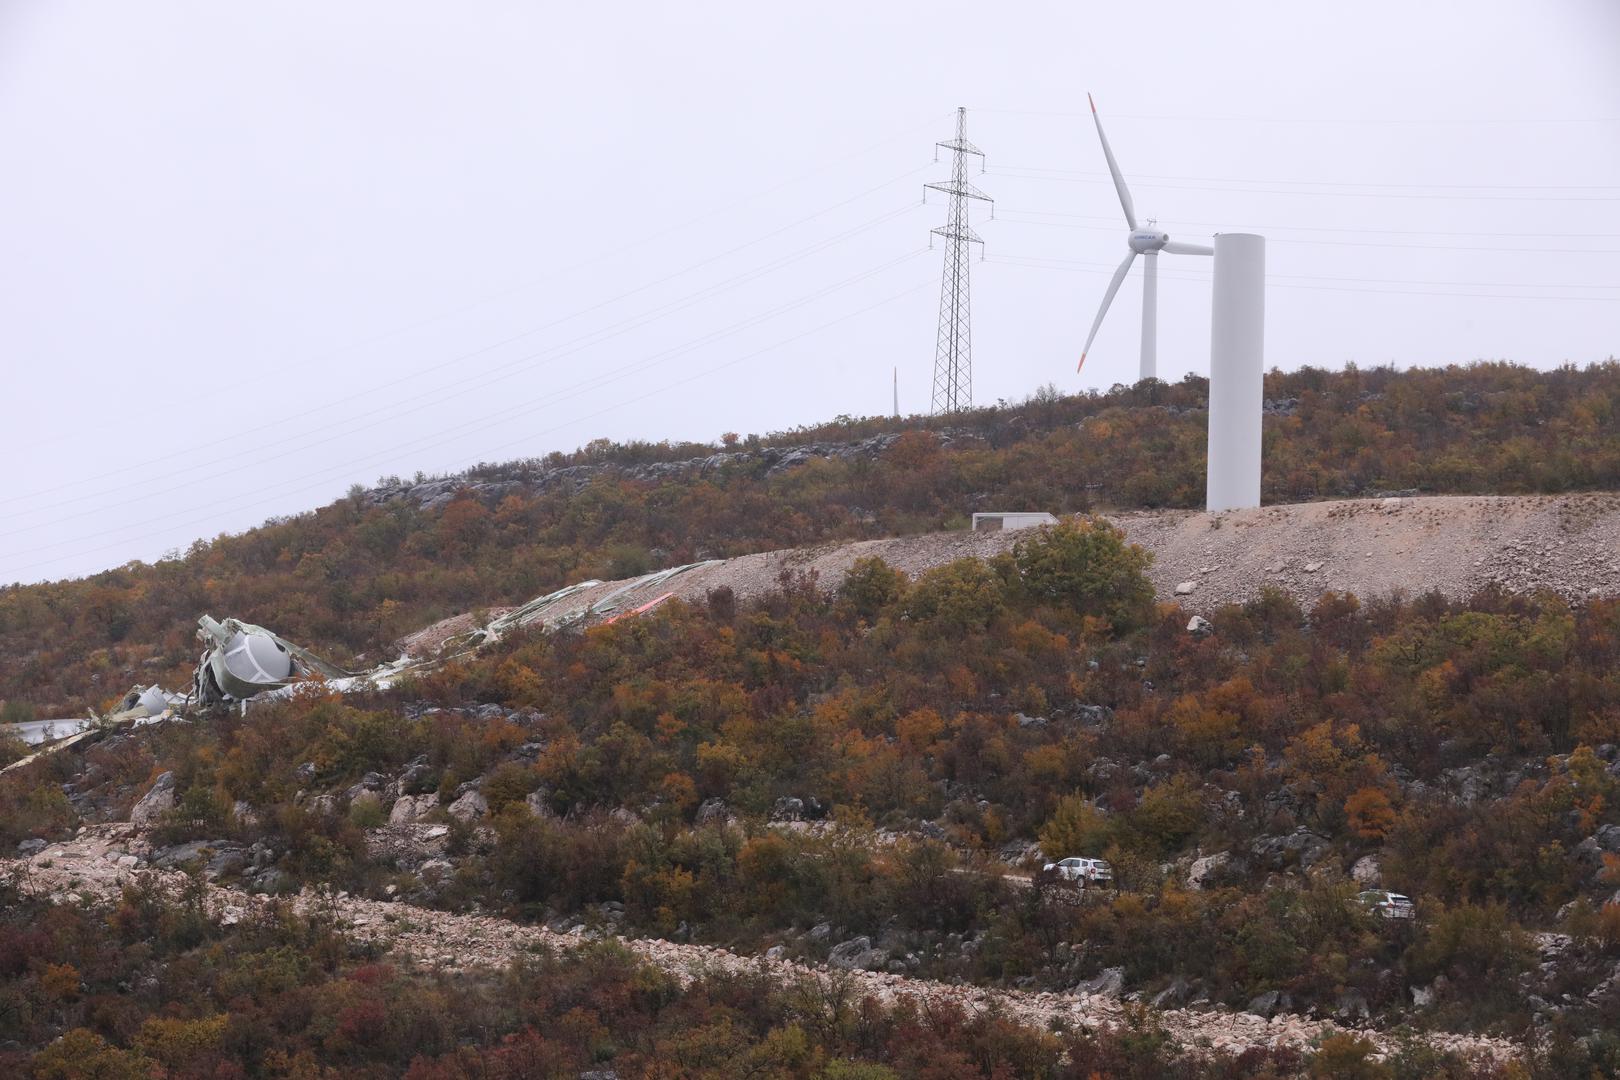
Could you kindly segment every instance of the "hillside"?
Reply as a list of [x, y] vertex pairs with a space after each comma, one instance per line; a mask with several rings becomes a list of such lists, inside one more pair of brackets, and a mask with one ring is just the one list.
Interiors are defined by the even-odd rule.
[[[17, 715], [64, 715], [107, 704], [137, 680], [183, 684], [195, 659], [192, 631], [198, 613], [232, 614], [269, 627], [347, 663], [361, 654], [378, 660], [401, 635], [457, 612], [515, 603], [585, 577], [614, 579], [696, 559], [960, 528], [972, 511], [1023, 507], [1058, 511], [1193, 508], [1202, 502], [1205, 382], [1191, 377], [1175, 385], [1152, 383], [1070, 398], [1053, 393], [940, 421], [849, 420], [765, 437], [727, 437], [715, 446], [593, 443], [573, 454], [477, 468], [462, 477], [388, 480], [316, 511], [196, 545], [180, 559], [121, 567], [86, 579], [0, 589], [0, 696]], [[1620, 488], [1620, 363], [1542, 372], [1496, 363], [1438, 369], [1275, 372], [1267, 376], [1265, 501], [1269, 504], [1405, 494], [1545, 494]], [[1182, 573], [1182, 563], [1161, 559], [1161, 572]]]
[[[1214, 609], [1206, 627], [1156, 599], [1144, 552], [1102, 519], [1021, 534], [1013, 548], [902, 571], [866, 551], [831, 592], [790, 573], [750, 596], [716, 581], [697, 598], [580, 632], [517, 634], [378, 695], [307, 693], [111, 734], [0, 777], [0, 838], [26, 876], [0, 906], [0, 992], [31, 1006], [0, 1015], [0, 1064], [78, 1053], [126, 1061], [185, 1051], [272, 1073], [267, 1047], [294, 1043], [316, 1059], [398, 1076], [494, 1040], [456, 1026], [475, 1015], [503, 1040], [532, 1023], [574, 1054], [628, 1068], [650, 1044], [595, 1044], [567, 1034], [574, 1002], [602, 1027], [671, 1046], [629, 980], [717, 1040], [702, 1003], [746, 997], [758, 1039], [798, 1015], [827, 1047], [904, 1063], [903, 1044], [1021, 1057], [1034, 1075], [1065, 1076], [1064, 1060], [1107, 1075], [1459, 1077], [1546, 1076], [1602, 1074], [1620, 1063], [1620, 601], [1495, 592], [1366, 602], [1334, 593], [1303, 609], [1281, 590]], [[523, 1020], [479, 1008], [480, 994], [535, 993], [527, 967], [496, 974], [514, 946], [578, 993]], [[1037, 877], [1045, 855], [1105, 857], [1110, 885], [1081, 889]], [[883, 1046], [841, 1040], [839, 1016], [904, 1027], [921, 1003], [926, 1034]], [[1359, 893], [1391, 888], [1415, 900], [1412, 919], [1384, 918]], [[176, 1046], [162, 1035], [178, 1022], [219, 1024]], [[323, 958], [294, 977], [271, 957], [289, 952]], [[1560, 500], [1530, 501], [1524, 521], [1557, 520]], [[337, 1030], [300, 1021], [315, 1003], [342, 1017]], [[589, 938], [629, 951], [572, 955]], [[1302, 507], [1332, 522], [1345, 507]], [[949, 534], [949, 544], [1008, 539]], [[152, 986], [135, 1001], [118, 984]]]
[[[1564, 496], [1490, 497], [1392, 497], [1375, 500], [1339, 500], [1211, 514], [1186, 510], [1138, 511], [1098, 515], [1119, 527], [1126, 540], [1153, 556], [1145, 571], [1159, 600], [1211, 615], [1224, 605], [1248, 603], [1274, 589], [1308, 610], [1327, 593], [1351, 594], [1368, 601], [1433, 594], [1459, 602], [1487, 589], [1524, 593], [1549, 592], [1573, 603], [1620, 597], [1620, 494], [1584, 494]], [[987, 560], [1011, 553], [1031, 535], [1022, 531], [978, 532], [959, 530], [756, 553], [697, 566], [665, 582], [636, 586], [637, 578], [616, 579], [580, 589], [547, 608], [548, 623], [586, 618], [597, 603], [633, 586], [637, 604], [667, 596], [698, 604], [720, 588], [744, 603], [760, 600], [779, 590], [784, 577], [813, 579], [820, 588], [836, 591], [860, 560], [874, 558], [913, 577], [963, 558]], [[406, 637], [403, 644], [414, 655], [426, 655], [452, 631], [461, 632], [476, 624], [475, 613], [465, 613]]]

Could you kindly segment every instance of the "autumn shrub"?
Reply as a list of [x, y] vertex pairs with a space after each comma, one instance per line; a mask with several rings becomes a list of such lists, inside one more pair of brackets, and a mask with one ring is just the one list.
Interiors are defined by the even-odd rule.
[[854, 561], [839, 586], [838, 595], [859, 616], [869, 619], [895, 605], [905, 592], [908, 582], [905, 574], [892, 568], [878, 556], [865, 556]]
[[1083, 795], [1069, 795], [1061, 800], [1052, 816], [1040, 830], [1039, 841], [1042, 852], [1051, 860], [1099, 853], [1111, 845], [1119, 831], [1119, 824]]
[[1021, 584], [1038, 602], [1057, 605], [1079, 616], [1104, 620], [1118, 632], [1127, 632], [1145, 624], [1153, 611], [1154, 591], [1145, 574], [1152, 556], [1142, 548], [1129, 544], [1118, 528], [1102, 518], [1081, 517], [1042, 527], [1015, 545], [1014, 554]]
[[906, 610], [909, 615], [941, 635], [955, 636], [984, 631], [1004, 607], [1004, 587], [1001, 581], [982, 560], [962, 559], [926, 571], [917, 578], [906, 595]]

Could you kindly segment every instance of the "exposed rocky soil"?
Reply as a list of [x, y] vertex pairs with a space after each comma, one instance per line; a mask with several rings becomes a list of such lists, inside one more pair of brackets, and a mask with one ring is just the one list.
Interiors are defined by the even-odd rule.
[[[1517, 497], [1471, 496], [1405, 497], [1296, 504], [1213, 514], [1190, 511], [1137, 511], [1108, 515], [1131, 539], [1155, 555], [1149, 572], [1160, 598], [1202, 613], [1256, 597], [1266, 586], [1282, 589], [1308, 608], [1326, 591], [1352, 592], [1363, 598], [1434, 591], [1461, 600], [1492, 584], [1519, 591], [1549, 589], [1571, 601], [1620, 596], [1620, 494]], [[701, 602], [709, 591], [726, 586], [743, 602], [775, 590], [784, 575], [813, 574], [822, 588], [835, 588], [857, 559], [874, 555], [913, 575], [962, 557], [989, 557], [1010, 550], [1026, 533], [1020, 531], [975, 533], [964, 530], [745, 555], [684, 573], [655, 591]], [[620, 580], [578, 592], [549, 611], [548, 622], [578, 614], [625, 583]]]
[[[513, 465], [503, 466], [500, 472], [511, 474], [507, 479], [476, 479], [463, 476], [381, 486], [365, 493], [371, 506], [402, 499], [428, 511], [443, 507], [463, 491], [491, 505], [510, 494], [561, 489], [575, 492], [597, 477], [606, 475], [644, 482], [699, 478], [725, 468], [757, 469], [769, 476], [819, 458], [844, 459], [877, 457], [887, 451], [901, 435], [891, 432], [852, 442], [822, 442], [791, 446], [761, 446], [722, 451], [689, 459], [638, 464], [592, 463], [556, 467]], [[972, 432], [934, 432], [941, 447], [981, 439]]]
[[[865, 970], [836, 970], [763, 957], [747, 957], [720, 948], [650, 939], [616, 939], [642, 959], [682, 980], [705, 971], [760, 972], [786, 983], [805, 983], [826, 990], [840, 989], [888, 1003], [911, 997], [930, 1005], [951, 1003], [971, 1012], [996, 1009], [1026, 1023], [1045, 1028], [1057, 1023], [1092, 1029], [1125, 1023], [1127, 1007], [1107, 992], [1064, 994], [1011, 991], [948, 984]], [[583, 928], [567, 934], [490, 916], [439, 912], [403, 904], [305, 891], [293, 900], [302, 910], [327, 910], [356, 937], [375, 941], [422, 964], [450, 970], [502, 964], [523, 953], [543, 948], [563, 950], [591, 940]], [[121, 823], [86, 827], [71, 841], [46, 846], [28, 856], [0, 862], [0, 866], [23, 874], [29, 888], [71, 903], [113, 896], [126, 883], [144, 875], [164, 887], [178, 888], [188, 880], [178, 870], [152, 869], [152, 848], [134, 825]], [[1306, 1047], [1341, 1028], [1331, 1023], [1283, 1014], [1271, 1017], [1222, 1010], [1166, 1009], [1155, 1015], [1183, 1045], [1239, 1052], [1248, 1047], [1282, 1045]], [[1519, 1048], [1509, 1041], [1450, 1034], [1432, 1034], [1425, 1037], [1439, 1049], [1503, 1060], [1519, 1056]], [[205, 885], [210, 914], [223, 921], [239, 921], [268, 899], [227, 888]], [[1394, 1047], [1390, 1037], [1371, 1031], [1362, 1032], [1385, 1052]]]

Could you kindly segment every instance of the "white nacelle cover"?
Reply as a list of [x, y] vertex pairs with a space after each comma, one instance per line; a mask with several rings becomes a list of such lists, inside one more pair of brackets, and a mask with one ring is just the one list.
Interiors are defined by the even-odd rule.
[[268, 636], [238, 632], [229, 640], [224, 655], [225, 668], [235, 677], [247, 682], [259, 684], [275, 684], [290, 679], [293, 669], [292, 657]]

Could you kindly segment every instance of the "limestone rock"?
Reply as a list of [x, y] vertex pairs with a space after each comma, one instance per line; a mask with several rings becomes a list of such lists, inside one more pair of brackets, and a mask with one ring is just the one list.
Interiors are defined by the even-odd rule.
[[153, 786], [133, 807], [130, 814], [130, 823], [137, 826], [145, 827], [155, 824], [161, 816], [174, 808], [176, 804], [175, 779], [172, 772], [165, 772], [158, 777]]
[[478, 790], [471, 790], [462, 795], [449, 805], [448, 810], [449, 814], [463, 821], [471, 821], [483, 817], [488, 813], [489, 807], [487, 800]]
[[1210, 877], [1228, 865], [1231, 857], [1229, 852], [1222, 851], [1195, 859], [1189, 869], [1186, 880], [1187, 888], [1196, 891], [1202, 889]]
[[408, 824], [414, 822], [437, 807], [439, 801], [435, 795], [426, 795], [412, 796], [406, 795], [396, 800], [391, 811], [389, 819], [390, 824]]
[[1118, 999], [1124, 987], [1124, 968], [1116, 966], [1107, 968], [1091, 979], [1082, 981], [1074, 987], [1075, 992]]

